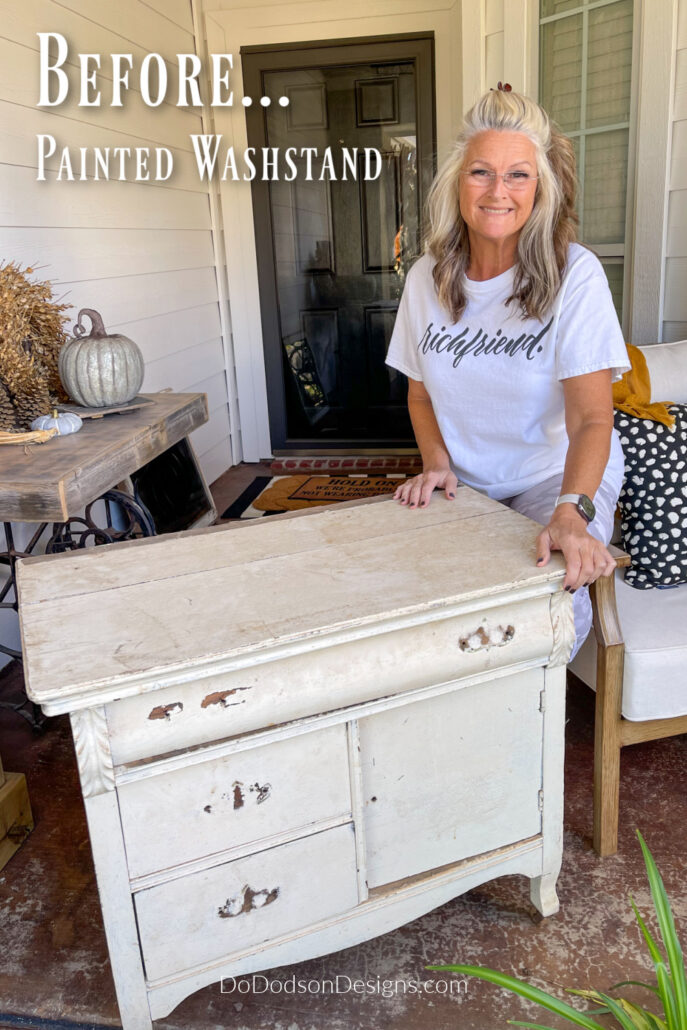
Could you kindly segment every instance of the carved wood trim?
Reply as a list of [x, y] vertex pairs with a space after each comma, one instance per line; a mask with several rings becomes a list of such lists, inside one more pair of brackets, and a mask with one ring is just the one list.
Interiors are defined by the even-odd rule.
[[104, 706], [72, 712], [70, 716], [77, 760], [81, 782], [83, 797], [90, 797], [114, 790], [114, 773]]
[[550, 606], [550, 613], [553, 632], [553, 646], [547, 667], [555, 667], [567, 664], [570, 658], [575, 639], [575, 632], [572, 599], [569, 593], [561, 590], [551, 595]]

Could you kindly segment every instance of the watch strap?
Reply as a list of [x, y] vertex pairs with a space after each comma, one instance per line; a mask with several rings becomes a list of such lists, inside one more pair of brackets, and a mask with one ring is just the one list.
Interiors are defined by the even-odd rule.
[[555, 507], [563, 503], [572, 503], [576, 505], [578, 504], [581, 496], [582, 495], [570, 493], [561, 495], [556, 499]]
[[588, 524], [594, 519], [596, 512], [593, 502], [586, 494], [563, 494], [558, 497], [554, 507], [564, 503], [570, 503], [574, 504], [577, 511], [580, 515]]

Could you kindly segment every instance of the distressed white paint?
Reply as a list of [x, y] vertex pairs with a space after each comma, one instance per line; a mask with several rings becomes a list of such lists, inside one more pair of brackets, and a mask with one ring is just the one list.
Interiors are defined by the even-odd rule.
[[[524, 672], [390, 711], [360, 721], [369, 884], [372, 888], [538, 834], [542, 823], [537, 798], [540, 787], [543, 738], [540, 701], [544, 672]], [[416, 745], [420, 741], [431, 741], [431, 755]]]
[[[53, 561], [35, 558], [19, 565], [28, 694], [51, 710], [71, 711], [124, 1030], [147, 1030], [189, 993], [217, 979], [314, 957], [387, 931], [495, 876], [518, 871], [531, 879], [531, 898], [544, 915], [557, 910], [555, 883], [561, 860], [564, 660], [572, 642], [571, 598], [559, 590], [564, 570], [558, 557], [543, 571], [535, 563], [536, 524], [464, 487], [452, 503], [438, 498], [427, 510], [410, 511], [387, 499], [229, 528], [121, 545], [65, 557], [59, 578]], [[53, 603], [78, 631], [66, 639], [47, 609]], [[138, 925], [141, 953], [131, 934]]]
[[84, 797], [84, 802], [106, 935], [120, 1014], [124, 1030], [152, 1030], [149, 1005], [133, 904], [129, 886], [129, 878], [116, 794], [112, 791]]
[[169, 883], [136, 893], [134, 899], [147, 980], [154, 981], [247, 949], [255, 950], [264, 940], [276, 939], [356, 907], [358, 897], [353, 823], [344, 825], [239, 859]]
[[351, 807], [345, 725], [341, 725], [250, 749], [141, 780], [119, 785], [119, 799], [131, 877], [137, 877], [231, 849], [243, 849], [277, 834], [289, 833], [294, 837], [305, 835], [309, 824], [347, 814], [350, 819]]
[[538, 837], [495, 852], [488, 853], [424, 876], [417, 877], [374, 892], [367, 903], [338, 917], [311, 926], [306, 934], [298, 934], [273, 942], [266, 942], [259, 951], [247, 951], [232, 958], [230, 962], [220, 960], [205, 967], [194, 970], [182, 979], [151, 985], [149, 992], [151, 1010], [154, 1020], [164, 1017], [191, 992], [229, 976], [238, 977], [262, 970], [302, 961], [355, 945], [405, 924], [449, 901], [456, 896], [500, 875], [522, 875], [535, 881], [542, 866], [541, 858], [542, 842]]

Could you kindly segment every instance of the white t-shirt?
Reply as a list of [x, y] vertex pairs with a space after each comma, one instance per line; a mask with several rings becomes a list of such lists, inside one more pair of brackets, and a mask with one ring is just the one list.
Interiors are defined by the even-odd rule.
[[[544, 321], [523, 318], [516, 303], [503, 304], [513, 289], [514, 268], [483, 283], [464, 279], [468, 303], [458, 323], [451, 323], [449, 313], [439, 304], [432, 276], [434, 259], [426, 253], [409, 271], [388, 352], [386, 363], [425, 385], [454, 471], [460, 480], [496, 499], [510, 498], [563, 470], [568, 444], [564, 418], [563, 379], [611, 367], [614, 381], [629, 368], [626, 348], [603, 269], [596, 256], [578, 244], [572, 244], [562, 285], [551, 313]], [[622, 452], [615, 432], [608, 466], [617, 465], [622, 477]]]

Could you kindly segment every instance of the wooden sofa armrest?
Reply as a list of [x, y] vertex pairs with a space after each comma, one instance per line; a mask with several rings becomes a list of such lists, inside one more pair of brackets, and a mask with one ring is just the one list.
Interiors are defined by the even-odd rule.
[[[621, 732], [622, 720], [621, 716], [624, 661], [624, 643], [616, 605], [615, 574], [599, 578], [590, 588], [593, 614], [593, 624], [597, 645], [594, 773], [594, 816], [593, 845], [599, 855], [613, 854], [617, 849]], [[609, 547], [619, 568], [630, 564], [630, 557], [616, 547]]]
[[[623, 644], [622, 632], [620, 626], [617, 609], [615, 587], [615, 575], [601, 577], [593, 583], [590, 588], [593, 616], [593, 626], [596, 637], [597, 643], [600, 648]], [[616, 561], [616, 568], [630, 566], [630, 556], [611, 544], [608, 549]]]
[[608, 544], [608, 552], [616, 559], [616, 567], [628, 567], [631, 563], [631, 559], [629, 555], [613, 544]]

